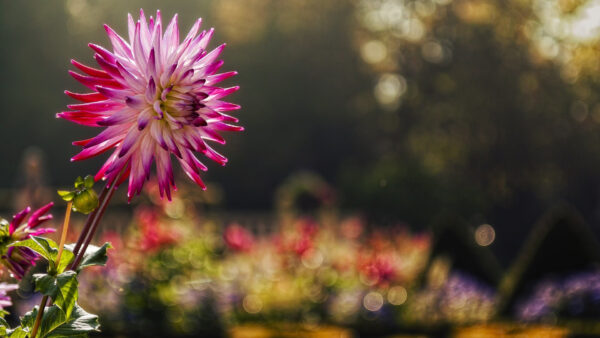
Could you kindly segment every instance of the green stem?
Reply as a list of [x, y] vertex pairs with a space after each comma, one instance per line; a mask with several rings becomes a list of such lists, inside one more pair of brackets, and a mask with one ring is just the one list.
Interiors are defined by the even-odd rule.
[[88, 246], [90, 243], [97, 229], [99, 223], [106, 209], [106, 208], [116, 189], [116, 182], [121, 178], [119, 174], [113, 181], [106, 191], [106, 193], [102, 192], [102, 199], [98, 208], [91, 217], [92, 221], [88, 228], [87, 234], [81, 235], [76, 246], [80, 246], [79, 251], [75, 253], [76, 257], [70, 267], [71, 270], [76, 270], [84, 256]]
[[35, 322], [32, 330], [31, 337], [31, 338], [35, 338], [37, 334], [37, 332], [41, 323], [44, 310], [45, 309], [48, 298], [48, 296], [43, 296], [39, 307]]

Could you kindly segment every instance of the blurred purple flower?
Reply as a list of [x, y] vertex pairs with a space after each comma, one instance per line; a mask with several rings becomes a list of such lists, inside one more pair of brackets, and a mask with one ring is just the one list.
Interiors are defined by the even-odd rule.
[[600, 271], [578, 273], [562, 279], [546, 279], [537, 284], [534, 288], [530, 296], [520, 301], [517, 305], [516, 314], [518, 318], [524, 321], [539, 321], [548, 316], [581, 316], [585, 311], [595, 316], [600, 312]]

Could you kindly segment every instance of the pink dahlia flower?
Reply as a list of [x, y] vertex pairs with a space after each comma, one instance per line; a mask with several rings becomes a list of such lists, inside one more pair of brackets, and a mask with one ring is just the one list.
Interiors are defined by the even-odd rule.
[[228, 160], [209, 146], [207, 140], [223, 144], [225, 140], [219, 135], [218, 131], [242, 131], [242, 127], [228, 124], [239, 120], [223, 112], [240, 109], [240, 106], [220, 100], [240, 87], [222, 88], [215, 86], [219, 82], [238, 73], [235, 72], [216, 73], [224, 62], [217, 59], [225, 44], [209, 52], [206, 48], [213, 34], [213, 29], [199, 33], [201, 19], [197, 20], [185, 38], [180, 41], [176, 14], [163, 34], [160, 11], [148, 20], [140, 10], [140, 18], [136, 23], [129, 14], [128, 28], [129, 40], [124, 39], [108, 26], [104, 25], [113, 48], [112, 52], [98, 45], [90, 44], [100, 69], [92, 68], [73, 60], [72, 64], [85, 74], [69, 72], [74, 78], [90, 89], [90, 93], [81, 94], [65, 91], [67, 95], [83, 103], [67, 106], [71, 109], [56, 116], [87, 126], [106, 128], [94, 138], [73, 142], [84, 148], [71, 161], [87, 159], [109, 150], [113, 152], [96, 175], [95, 180], [106, 179], [110, 183], [123, 172], [122, 180], [129, 176], [128, 195], [129, 199], [140, 192], [145, 180], [149, 178], [153, 160], [155, 161], [160, 193], [170, 199], [170, 189], [175, 187], [171, 165], [171, 153], [176, 156], [186, 174], [196, 183], [206, 189], [199, 175], [207, 167], [196, 158], [194, 152], [201, 153], [223, 166]]
[[53, 203], [49, 203], [32, 213], [27, 222], [23, 222], [32, 209], [29, 206], [15, 215], [10, 223], [0, 219], [0, 245], [1, 255], [0, 259], [5, 266], [11, 271], [15, 278], [21, 279], [29, 268], [34, 265], [36, 260], [39, 258], [38, 254], [26, 247], [7, 247], [12, 243], [30, 238], [31, 237], [53, 232], [56, 229], [48, 228], [37, 228], [38, 226], [52, 218], [52, 214], [46, 214], [53, 205]]

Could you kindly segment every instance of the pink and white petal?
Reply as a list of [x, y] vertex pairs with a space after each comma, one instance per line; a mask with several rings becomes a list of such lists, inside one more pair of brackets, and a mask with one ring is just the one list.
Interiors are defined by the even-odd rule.
[[210, 127], [213, 129], [223, 131], [236, 131], [234, 132], [243, 131], [245, 127], [232, 125], [221, 122], [215, 122], [210, 124]]
[[175, 14], [169, 24], [165, 31], [163, 38], [162, 43], [164, 49], [163, 52], [167, 54], [164, 55], [167, 56], [175, 52], [179, 44], [178, 16], [179, 15]]
[[52, 233], [56, 232], [56, 229], [50, 228], [42, 228], [28, 233], [32, 236], [38, 236], [50, 233]]
[[73, 59], [71, 59], [71, 63], [77, 68], [83, 72], [91, 76], [98, 77], [107, 78], [111, 78], [111, 77], [107, 72], [84, 65]]
[[117, 138], [113, 138], [100, 143], [94, 146], [84, 148], [81, 152], [71, 158], [71, 161], [78, 161], [87, 159], [101, 154], [113, 148], [116, 144], [121, 141]]
[[202, 137], [204, 139], [216, 142], [221, 144], [225, 144], [226, 142], [223, 137], [222, 137], [214, 131], [208, 128], [206, 128], [200, 127], [199, 129], [198, 127], [198, 132]]
[[105, 72], [118, 81], [118, 79], [122, 78], [122, 76], [119, 71], [115, 64], [109, 62], [105, 59], [99, 54], [96, 53], [94, 56], [95, 59], [98, 64]]
[[91, 48], [104, 59], [108, 62], [112, 64], [115, 64], [117, 60], [116, 56], [111, 52], [107, 50], [104, 47], [91, 43], [87, 45]]
[[79, 93], [75, 93], [65, 90], [64, 93], [68, 96], [74, 99], [78, 100], [82, 102], [93, 102], [97, 101], [106, 100], [107, 98], [106, 96], [101, 93], [94, 92], [92, 93], [85, 93], [83, 94]]
[[12, 234], [17, 227], [22, 223], [24, 218], [30, 213], [31, 209], [30, 207], [26, 207], [26, 208], [22, 210], [13, 216], [13, 218], [9, 225], [9, 234]]
[[116, 89], [107, 87], [97, 86], [95, 88], [98, 92], [100, 94], [107, 98], [109, 98], [115, 100], [122, 100], [124, 101], [128, 95], [131, 95], [131, 91], [126, 89]]
[[106, 100], [79, 104], [73, 104], [66, 106], [73, 110], [78, 110], [93, 113], [98, 113], [112, 111], [123, 108], [125, 106], [123, 102], [116, 101], [110, 99]]
[[40, 224], [40, 223], [49, 219], [51, 219], [52, 215], [46, 215], [51, 217], [49, 218], [43, 218], [41, 217], [45, 214], [53, 207], [54, 204], [55, 203], [51, 202], [47, 204], [34, 211], [28, 220], [28, 224], [29, 228], [33, 228]]
[[206, 84], [207, 86], [211, 86], [224, 80], [233, 76], [237, 75], [239, 73], [236, 71], [230, 71], [232, 72], [228, 72], [219, 74], [211, 75], [206, 77]]
[[98, 122], [104, 120], [104, 115], [90, 113], [78, 111], [64, 111], [66, 112], [57, 113], [55, 117], [68, 120], [81, 125], [89, 126], [98, 127]]
[[168, 151], [168, 149], [165, 141], [163, 137], [161, 125], [164, 122], [160, 121], [153, 121], [150, 125], [150, 134], [160, 147], [167, 151]]
[[242, 107], [241, 106], [228, 102], [217, 100], [213, 100], [211, 101], [203, 102], [205, 103], [207, 107], [209, 107], [215, 111], [220, 112], [225, 111], [238, 110]]
[[136, 145], [138, 141], [138, 138], [140, 134], [138, 128], [130, 128], [122, 142], [120, 146], [119, 157], [123, 157], [133, 149], [137, 149]]
[[150, 39], [151, 37], [146, 18], [144, 13], [142, 9], [140, 9], [140, 20], [138, 21], [140, 25], [140, 33], [141, 45], [143, 49], [144, 55], [148, 55], [150, 50], [150, 44], [151, 40]]
[[133, 46], [134, 57], [135, 61], [140, 69], [144, 69], [146, 68], [146, 64], [147, 56], [144, 50], [143, 44], [142, 43], [140, 30], [141, 30], [140, 24], [139, 20], [136, 26], [136, 27]]
[[105, 24], [104, 27], [111, 42], [113, 46], [115, 54], [118, 54], [123, 57], [131, 58], [133, 56], [132, 53], [131, 48], [127, 42], [109, 26]]
[[206, 148], [206, 150], [202, 153], [207, 157], [223, 166], [225, 166], [227, 162], [227, 158], [217, 152], [209, 146], [205, 144]]
[[128, 30], [129, 44], [130, 46], [133, 45], [134, 38], [135, 32], [135, 22], [131, 14], [129, 12], [128, 14]]
[[124, 124], [130, 124], [136, 121], [138, 113], [131, 108], [127, 107], [127, 108], [122, 109], [115, 112], [111, 115], [102, 121], [98, 122], [99, 125], [104, 126], [111, 126], [119, 124], [119, 125]]

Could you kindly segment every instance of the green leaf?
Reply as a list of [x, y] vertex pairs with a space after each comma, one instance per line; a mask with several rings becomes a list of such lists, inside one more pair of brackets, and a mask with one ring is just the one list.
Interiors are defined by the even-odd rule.
[[[0, 336], [4, 337], [7, 336], [7, 330], [11, 329], [7, 321], [2, 317], [0, 317]], [[4, 312], [6, 312], [5, 310]]]
[[80, 176], [78, 176], [75, 181], [74, 186], [76, 189], [80, 188], [84, 186], [84, 179]]
[[46, 336], [48, 338], [71, 337], [76, 336], [83, 337], [87, 333], [94, 331], [99, 331], [99, 327], [98, 316], [88, 313], [79, 306], [76, 303], [70, 319], [55, 329]]
[[68, 271], [63, 273], [62, 273], [55, 277], [47, 274], [38, 274], [34, 275], [36, 286], [36, 290], [52, 298], [54, 305], [58, 306], [64, 313], [65, 318], [69, 319], [73, 310], [75, 303], [78, 298], [78, 282], [76, 276], [76, 272], [72, 271]]
[[0, 218], [0, 237], [4, 238], [10, 236], [9, 230], [10, 226], [10, 223], [4, 219]]
[[44, 260], [38, 260], [33, 267], [29, 269], [19, 283], [19, 287], [17, 293], [21, 296], [27, 297], [34, 292], [35, 288], [35, 283], [33, 275], [43, 273], [41, 274], [48, 272], [48, 263]]
[[87, 175], [84, 180], [84, 182], [85, 188], [89, 189], [93, 188], [95, 182], [94, 181], [94, 177], [90, 175]]
[[65, 314], [56, 304], [46, 308], [43, 315], [40, 327], [40, 337], [47, 337], [47, 334], [65, 323], [68, 320], [65, 318]]
[[33, 236], [28, 239], [11, 244], [10, 246], [15, 247], [26, 247], [34, 251], [46, 259], [50, 263], [51, 268], [55, 268], [55, 262], [57, 254], [58, 254], [57, 245], [54, 241], [41, 237]]
[[[83, 257], [77, 270], [79, 271], [84, 268], [90, 266], [104, 266], [108, 259], [107, 250], [113, 247], [110, 243], [107, 242], [100, 247], [89, 245]], [[65, 245], [65, 249], [66, 248], [72, 251], [74, 247], [74, 244]]]
[[56, 277], [45, 273], [43, 274], [36, 274], [33, 276], [35, 283], [35, 291], [41, 292], [44, 296], [45, 295], [52, 297], [56, 294], [57, 288]]
[[74, 192], [65, 190], [58, 190], [57, 192], [61, 198], [65, 201], [70, 201], [74, 198], [75, 194]]
[[26, 313], [21, 319], [21, 327], [28, 330], [32, 328], [34, 324], [37, 314], [38, 310], [38, 306], [35, 306], [33, 310]]
[[29, 332], [23, 329], [22, 327], [19, 327], [11, 331], [7, 331], [7, 333], [11, 334], [8, 336], [11, 338], [28, 338]]
[[65, 248], [62, 253], [61, 257], [57, 270], [58, 273], [63, 273], [69, 264], [73, 261], [74, 257], [74, 254], [70, 251]]

